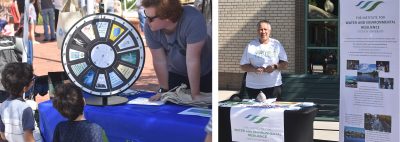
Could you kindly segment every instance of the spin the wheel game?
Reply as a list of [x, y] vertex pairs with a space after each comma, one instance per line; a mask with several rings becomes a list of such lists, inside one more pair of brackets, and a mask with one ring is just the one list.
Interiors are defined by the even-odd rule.
[[139, 33], [137, 31], [128, 21], [118, 16], [102, 13], [104, 14], [96, 14], [87, 16], [77, 22], [66, 35], [62, 45], [62, 62], [64, 70], [72, 82], [76, 85], [82, 88], [82, 90], [88, 93], [102, 98], [106, 98], [122, 92], [129, 88], [139, 77], [143, 68], [145, 59], [145, 52], [144, 45]]

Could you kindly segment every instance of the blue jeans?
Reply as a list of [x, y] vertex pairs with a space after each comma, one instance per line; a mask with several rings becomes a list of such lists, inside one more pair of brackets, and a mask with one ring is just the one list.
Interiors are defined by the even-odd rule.
[[[33, 44], [31, 40], [28, 40], [28, 47], [26, 52], [27, 56], [27, 63], [31, 65], [33, 65]], [[31, 87], [28, 91], [24, 93], [25, 96], [23, 97], [27, 97], [30, 96], [33, 92], [33, 87]]]
[[[41, 13], [43, 21], [44, 31], [45, 39], [49, 40], [51, 39], [55, 39], [56, 37], [55, 33], [55, 29], [54, 24], [55, 26], [55, 20], [54, 22], [55, 16], [54, 10], [53, 8], [49, 8], [47, 9], [42, 9]], [[50, 24], [50, 34], [49, 36], [49, 31], [48, 27]]]
[[144, 10], [139, 10], [138, 12], [140, 24], [141, 31], [144, 32], [144, 27], [146, 18], [144, 12]]
[[28, 44], [27, 53], [26, 52], [27, 56], [27, 63], [32, 65], [33, 63], [33, 44], [31, 40], [28, 40]]
[[0, 19], [0, 33], [8, 23], [6, 20]]

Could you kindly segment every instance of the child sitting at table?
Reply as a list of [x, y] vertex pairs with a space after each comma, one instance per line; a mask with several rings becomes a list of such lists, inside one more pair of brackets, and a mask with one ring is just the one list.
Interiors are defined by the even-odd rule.
[[55, 90], [54, 98], [52, 100], [53, 105], [62, 116], [67, 118], [69, 120], [58, 123], [54, 132], [53, 142], [75, 142], [79, 141], [86, 142], [97, 142], [108, 141], [104, 131], [98, 124], [93, 123], [86, 120], [83, 114], [85, 103], [82, 92], [80, 88], [70, 83], [58, 85]]
[[32, 109], [26, 102], [23, 98], [23, 94], [29, 90], [34, 84], [35, 77], [32, 66], [26, 63], [19, 63], [16, 62], [12, 63], [8, 63], [4, 68], [1, 75], [1, 82], [6, 90], [10, 95], [8, 99], [3, 102], [0, 106], [0, 114], [1, 118], [0, 123], [0, 131], [1, 137], [0, 141], [19, 142], [25, 141], [28, 142], [37, 141], [41, 141], [41, 137], [37, 128], [35, 131], [35, 122], [33, 113]]

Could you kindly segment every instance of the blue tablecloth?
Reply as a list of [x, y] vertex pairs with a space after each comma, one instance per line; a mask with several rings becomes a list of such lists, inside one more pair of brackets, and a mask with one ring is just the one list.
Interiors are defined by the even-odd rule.
[[[187, 142], [203, 142], [206, 134], [204, 129], [210, 118], [206, 117], [184, 115], [176, 114], [191, 107], [170, 104], [168, 103], [160, 106], [136, 105], [131, 105], [129, 104], [113, 106], [93, 106], [87, 105], [84, 110], [84, 114], [87, 120], [99, 124], [105, 131], [109, 140], [112, 142]], [[55, 109], [52, 105], [51, 101], [47, 101], [39, 104], [39, 125], [42, 135], [47, 142], [51, 142], [53, 138], [53, 133], [56, 126], [60, 121], [66, 120]], [[137, 97], [149, 97], [154, 94], [143, 92], [133, 97], [129, 97], [130, 100]]]

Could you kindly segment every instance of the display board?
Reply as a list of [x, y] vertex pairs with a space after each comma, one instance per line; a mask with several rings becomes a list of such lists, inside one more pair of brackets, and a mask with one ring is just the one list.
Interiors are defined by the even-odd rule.
[[340, 92], [340, 142], [399, 142], [400, 138], [399, 123], [399, 91], [399, 52], [400, 30], [399, 19], [400, 13], [399, 8], [400, 2], [397, 0], [373, 1], [341, 1], [340, 6]]
[[62, 62], [64, 70], [72, 82], [83, 89], [86, 92], [94, 95], [103, 96], [108, 96], [120, 93], [129, 88], [139, 77], [143, 68], [145, 59], [145, 51], [143, 42], [139, 33], [127, 20], [115, 15], [102, 13], [100, 14], [88, 15], [77, 22], [68, 32], [62, 44]]

